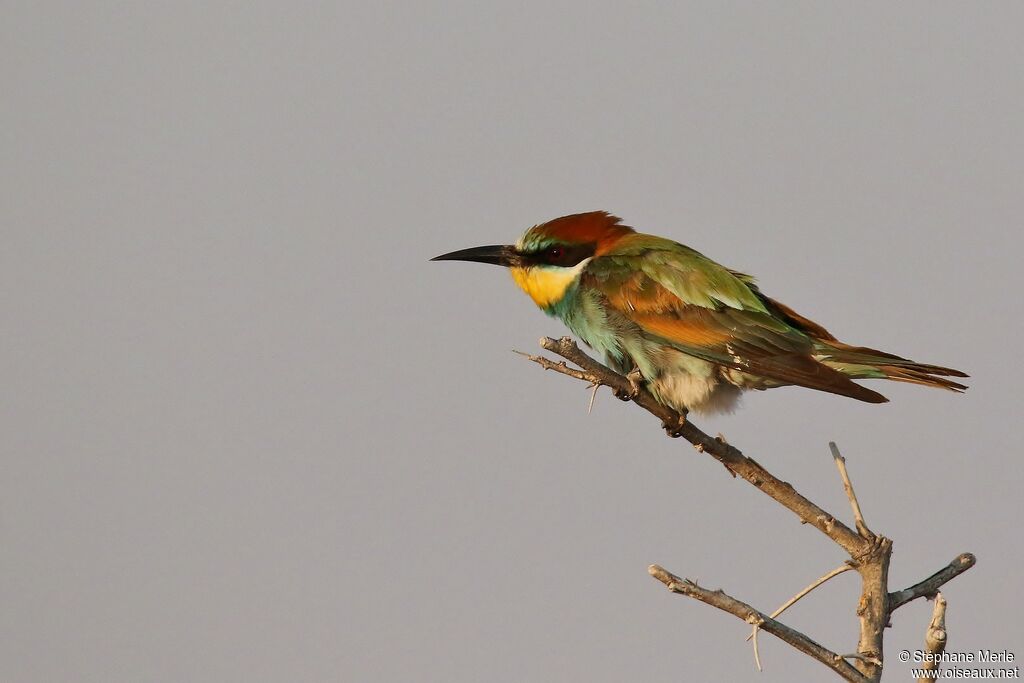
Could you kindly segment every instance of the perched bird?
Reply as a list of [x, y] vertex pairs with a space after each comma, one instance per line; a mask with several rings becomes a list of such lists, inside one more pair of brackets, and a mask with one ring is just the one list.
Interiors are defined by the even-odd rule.
[[659, 402], [680, 411], [693, 410], [707, 414], [733, 410], [742, 390], [797, 385], [877, 404], [888, 401], [883, 395], [857, 384], [852, 379], [882, 378], [963, 392], [967, 387], [945, 377], [967, 377], [965, 373], [945, 367], [922, 364], [885, 352], [842, 343], [821, 326], [762, 293], [751, 276], [723, 267], [695, 250], [668, 239], [637, 232], [606, 212], [598, 211], [560, 217], [528, 229], [515, 245], [478, 247], [448, 253], [432, 259], [481, 262], [508, 267], [514, 280], [546, 314], [560, 318], [576, 336], [605, 356], [612, 368], [632, 374]]

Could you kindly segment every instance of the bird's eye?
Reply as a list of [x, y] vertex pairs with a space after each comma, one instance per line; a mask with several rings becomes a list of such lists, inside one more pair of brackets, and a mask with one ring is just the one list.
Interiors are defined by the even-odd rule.
[[549, 260], [553, 261], [557, 261], [561, 260], [564, 255], [564, 248], [561, 246], [555, 246], [548, 249], [548, 254]]

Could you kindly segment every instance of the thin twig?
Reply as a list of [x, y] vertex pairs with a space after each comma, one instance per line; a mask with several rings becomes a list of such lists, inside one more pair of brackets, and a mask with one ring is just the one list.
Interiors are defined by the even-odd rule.
[[704, 588], [689, 580], [680, 578], [658, 565], [652, 565], [647, 569], [653, 577], [665, 584], [670, 591], [693, 598], [727, 612], [751, 624], [761, 621], [761, 628], [825, 665], [847, 680], [856, 683], [867, 683], [869, 679], [864, 676], [840, 656], [821, 645], [802, 633], [791, 628], [760, 612], [749, 605], [719, 590], [712, 591]]
[[599, 379], [583, 371], [573, 368], [568, 367], [564, 361], [556, 362], [545, 357], [531, 354], [513, 349], [514, 353], [521, 355], [538, 364], [546, 370], [552, 370], [583, 381], [600, 385]]
[[[920, 668], [924, 671], [939, 671], [941, 655], [945, 650], [947, 639], [947, 633], [945, 629], [945, 623], [946, 601], [940, 593], [936, 593], [932, 617], [925, 638], [925, 651], [931, 655], [925, 659]], [[919, 683], [935, 680], [937, 676], [933, 674], [932, 676], [923, 675], [918, 678]]]
[[[773, 612], [770, 616], [773, 618], [777, 617], [794, 604], [819, 586], [836, 576], [847, 571], [854, 569], [850, 563], [845, 563], [825, 574], [795, 595]], [[747, 637], [748, 642], [752, 638], [756, 638], [758, 627], [755, 625], [750, 636]]]
[[867, 526], [864, 519], [855, 493], [847, 471], [845, 458], [841, 454], [835, 442], [829, 442], [829, 446], [833, 457], [839, 471], [845, 491], [850, 503], [854, 517], [856, 527], [861, 536], [869, 540], [873, 535]]

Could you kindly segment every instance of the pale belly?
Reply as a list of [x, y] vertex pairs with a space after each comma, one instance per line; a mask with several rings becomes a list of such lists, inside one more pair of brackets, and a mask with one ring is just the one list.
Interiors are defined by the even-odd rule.
[[693, 411], [705, 415], [731, 413], [737, 408], [740, 400], [742, 389], [720, 379], [703, 377], [682, 372], [665, 372], [654, 380], [647, 383], [648, 388], [659, 401], [680, 411], [685, 410]]
[[685, 353], [649, 337], [633, 324], [620, 317], [607, 317], [604, 309], [595, 301], [582, 296], [564, 314], [563, 320], [572, 331], [590, 346], [605, 356], [613, 368], [623, 373], [629, 372], [635, 365], [645, 380], [645, 385], [658, 401], [680, 411], [686, 410], [704, 414], [728, 413], [736, 410], [743, 389], [762, 389], [767, 387], [756, 378], [730, 370]]
[[645, 386], [658, 401], [679, 411], [690, 411], [705, 415], [730, 413], [737, 409], [743, 389], [764, 389], [754, 378], [728, 369], [641, 337], [618, 338], [618, 346], [612, 347], [619, 353], [612, 353], [608, 349], [584, 339], [597, 350], [604, 352], [610, 365], [621, 373], [628, 373], [635, 365], [643, 376]]
[[[651, 393], [661, 402], [680, 411], [684, 409], [706, 415], [732, 412], [738, 407], [743, 387], [734, 382], [746, 383], [742, 377], [733, 378], [719, 366], [670, 348], [658, 350], [659, 360], [646, 384]], [[641, 370], [646, 379], [647, 375]]]

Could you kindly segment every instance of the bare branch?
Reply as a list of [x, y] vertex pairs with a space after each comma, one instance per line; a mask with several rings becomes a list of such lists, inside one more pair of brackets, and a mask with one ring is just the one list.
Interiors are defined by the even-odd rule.
[[[893, 541], [870, 531], [865, 522], [842, 456], [833, 442], [830, 446], [853, 512], [856, 532], [800, 494], [787, 482], [782, 481], [720, 437], [712, 438], [686, 419], [686, 415], [661, 404], [633, 376], [623, 376], [590, 357], [569, 337], [556, 338], [541, 338], [541, 347], [562, 357], [578, 368], [540, 356], [522, 354], [543, 367], [575, 378], [597, 387], [608, 386], [623, 400], [630, 400], [660, 419], [663, 427], [671, 437], [684, 437], [697, 450], [715, 457], [734, 477], [739, 476], [797, 515], [801, 522], [812, 525], [845, 550], [851, 558], [849, 563], [823, 577], [796, 596], [769, 617], [719, 591], [708, 591], [689, 581], [679, 579], [656, 565], [650, 568], [651, 573], [674, 591], [706, 602], [738, 616], [755, 626], [753, 634], [761, 627], [823, 663], [850, 681], [879, 681], [882, 673], [884, 630], [893, 611], [915, 598], [934, 595], [940, 586], [974, 565], [975, 557], [967, 552], [928, 579], [897, 593], [888, 593], [888, 570]], [[850, 568], [856, 568], [862, 579], [861, 596], [857, 611], [860, 622], [860, 637], [856, 654], [836, 655], [802, 634], [776, 621], [774, 617], [825, 581]], [[755, 644], [755, 659], [760, 669], [760, 657]]]
[[[925, 651], [933, 655], [924, 659], [921, 669], [925, 671], [938, 671], [940, 664], [939, 657], [945, 650], [947, 638], [945, 627], [945, 621], [946, 601], [940, 593], [936, 593], [932, 617], [925, 638]], [[935, 679], [935, 676], [929, 676], [925, 675], [918, 678], [919, 683], [924, 683]]]
[[909, 602], [921, 597], [931, 597], [937, 594], [938, 590], [946, 583], [974, 566], [977, 558], [971, 553], [963, 553], [951, 561], [948, 565], [922, 581], [906, 589], [892, 593], [889, 597], [889, 609], [890, 613]]
[[754, 460], [723, 440], [712, 438], [687, 420], [679, 413], [661, 404], [644, 388], [631, 386], [629, 380], [585, 354], [570, 337], [563, 337], [559, 339], [545, 338], [541, 340], [541, 347], [561, 356], [583, 369], [562, 368], [561, 364], [542, 357], [529, 357], [543, 366], [588, 382], [596, 382], [610, 387], [620, 395], [628, 396], [635, 391], [632, 401], [660, 419], [671, 436], [682, 436], [701, 452], [707, 453], [723, 464], [730, 472], [741, 477], [797, 515], [803, 522], [809, 524], [828, 536], [852, 556], [857, 557], [870, 549], [870, 544], [855, 531], [797, 492], [790, 484], [775, 477]]
[[864, 519], [855, 493], [846, 468], [845, 459], [841, 454], [835, 442], [829, 442], [829, 446], [841, 477], [846, 494], [850, 502], [855, 521], [855, 525], [860, 535], [866, 539], [870, 539], [873, 535], [867, 526]]
[[760, 612], [749, 605], [730, 596], [721, 590], [711, 591], [702, 587], [691, 581], [674, 575], [658, 565], [651, 565], [648, 570], [653, 577], [665, 584], [670, 591], [693, 598], [729, 613], [751, 624], [759, 623], [761, 628], [823, 664], [847, 680], [857, 683], [867, 683], [868, 679], [859, 672], [841, 656], [827, 649], [802, 633], [791, 628]]

